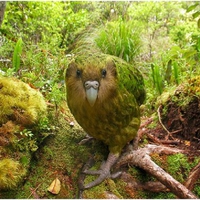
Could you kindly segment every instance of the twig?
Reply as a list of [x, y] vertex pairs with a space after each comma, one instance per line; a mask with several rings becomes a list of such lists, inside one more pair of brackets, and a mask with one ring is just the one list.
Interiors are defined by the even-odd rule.
[[167, 144], [176, 145], [180, 144], [180, 141], [172, 140], [161, 140], [159, 141], [163, 144]]
[[178, 133], [182, 131], [182, 129], [177, 130], [170, 133], [173, 134]]
[[153, 123], [153, 118], [151, 118], [153, 117], [149, 118], [143, 122], [140, 126], [140, 130], [141, 129], [145, 127], [151, 123], [152, 121]]
[[[37, 187], [33, 190], [32, 190], [30, 195], [29, 195], [27, 199], [29, 199], [33, 194], [34, 196], [34, 192], [35, 194], [37, 190], [41, 184], [40, 182]], [[39, 199], [39, 196], [37, 195], [38, 196], [37, 199]]]
[[161, 105], [160, 105], [157, 110], [159, 121], [164, 130], [169, 134], [167, 135], [171, 135], [171, 134], [164, 125], [161, 120], [160, 109]]

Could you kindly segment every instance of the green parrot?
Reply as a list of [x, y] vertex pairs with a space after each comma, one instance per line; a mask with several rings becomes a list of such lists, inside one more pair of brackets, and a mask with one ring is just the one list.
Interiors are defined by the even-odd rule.
[[67, 98], [67, 102], [72, 114], [83, 129], [92, 137], [102, 141], [108, 146], [110, 152], [106, 161], [100, 168], [98, 171], [87, 170], [83, 172], [86, 174], [100, 175], [97, 179], [85, 186], [84, 189], [88, 189], [99, 184], [104, 180], [110, 176], [110, 171], [112, 167], [116, 162], [119, 157], [124, 146], [136, 137], [140, 124], [140, 105], [145, 101], [145, 93], [143, 77], [139, 70], [134, 67], [123, 60], [117, 57], [97, 52], [87, 53], [83, 55], [78, 55], [68, 66], [65, 73], [65, 78]]

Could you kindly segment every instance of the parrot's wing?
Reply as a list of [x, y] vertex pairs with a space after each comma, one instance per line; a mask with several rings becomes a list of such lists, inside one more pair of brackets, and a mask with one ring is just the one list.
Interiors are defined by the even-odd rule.
[[128, 93], [130, 93], [134, 95], [139, 105], [140, 105], [144, 102], [146, 95], [145, 89], [144, 86], [144, 82], [143, 77], [140, 71], [136, 68], [130, 64], [121, 59], [117, 58], [118, 57], [113, 57], [113, 61], [114, 61], [117, 68], [118, 73], [119, 85], [121, 87], [124, 89], [126, 89]]

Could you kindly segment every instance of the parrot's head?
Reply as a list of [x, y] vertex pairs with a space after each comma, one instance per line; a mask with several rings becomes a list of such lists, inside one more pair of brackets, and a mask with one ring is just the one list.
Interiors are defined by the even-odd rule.
[[117, 71], [115, 63], [111, 59], [104, 62], [98, 62], [98, 59], [93, 62], [79, 62], [71, 62], [68, 66], [65, 76], [66, 76], [65, 80], [66, 84], [67, 94], [68, 101], [74, 101], [77, 105], [87, 103], [92, 107], [97, 103], [101, 103], [115, 96], [117, 92]]

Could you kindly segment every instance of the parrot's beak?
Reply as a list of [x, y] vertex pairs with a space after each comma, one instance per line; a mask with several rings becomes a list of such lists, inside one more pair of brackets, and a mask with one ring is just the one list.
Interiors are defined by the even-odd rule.
[[87, 99], [90, 105], [93, 106], [95, 104], [98, 94], [99, 83], [96, 81], [87, 81], [86, 83], [85, 81], [86, 96]]
[[95, 103], [97, 98], [98, 90], [99, 89], [94, 89], [92, 86], [91, 88], [86, 90], [86, 96], [88, 101], [91, 106], [93, 106]]

